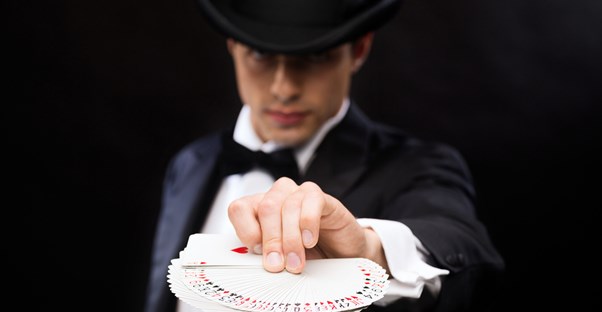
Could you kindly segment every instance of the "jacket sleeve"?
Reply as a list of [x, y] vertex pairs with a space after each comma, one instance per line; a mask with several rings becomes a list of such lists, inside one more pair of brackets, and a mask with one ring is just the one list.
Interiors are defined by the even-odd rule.
[[419, 304], [413, 301], [402, 300], [397, 304], [387, 306], [386, 311], [392, 311], [402, 309], [412, 311], [485, 311], [491, 301], [491, 297], [500, 284], [504, 268], [504, 261], [494, 246], [484, 225], [477, 217], [475, 204], [476, 200], [472, 177], [464, 160], [458, 151], [448, 145], [410, 140], [401, 145], [391, 148], [374, 159], [362, 181], [344, 202], [359, 217], [393, 220], [405, 224], [420, 241], [431, 255], [430, 264], [435, 267], [448, 270], [450, 274], [442, 278], [441, 289], [438, 298], [422, 298], [418, 301], [428, 301], [428, 304]]
[[485, 311], [490, 304], [491, 297], [500, 284], [505, 262], [495, 248], [484, 225], [477, 217], [475, 204], [476, 200], [475, 192], [470, 172], [462, 156], [454, 149], [446, 145], [438, 144], [426, 144], [413, 151], [420, 154], [411, 161], [406, 157], [407, 164], [403, 166], [405, 178], [386, 203], [383, 212], [383, 218], [396, 220], [405, 224], [422, 243], [432, 256], [433, 266], [449, 270], [450, 274], [443, 278], [441, 290], [436, 301], [436, 311]]

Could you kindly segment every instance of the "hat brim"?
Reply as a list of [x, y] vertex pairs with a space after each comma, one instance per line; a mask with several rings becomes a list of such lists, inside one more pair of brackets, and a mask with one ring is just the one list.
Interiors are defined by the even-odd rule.
[[299, 54], [320, 52], [352, 40], [364, 34], [377, 29], [394, 16], [401, 1], [397, 0], [372, 0], [375, 4], [342, 23], [330, 27], [322, 26], [305, 27], [286, 25], [274, 25], [247, 18], [230, 9], [230, 0], [198, 0], [202, 11], [213, 26], [225, 36], [231, 38], [262, 51], [275, 53]]

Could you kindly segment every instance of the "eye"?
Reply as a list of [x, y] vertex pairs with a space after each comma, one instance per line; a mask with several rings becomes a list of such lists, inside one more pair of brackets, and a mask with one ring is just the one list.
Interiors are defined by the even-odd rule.
[[251, 56], [254, 60], [258, 61], [262, 61], [271, 59], [273, 56], [274, 55], [263, 51], [262, 51], [254, 49], [252, 50], [251, 51]]
[[315, 63], [319, 63], [328, 61], [330, 57], [330, 54], [327, 52], [321, 52], [319, 53], [313, 53], [306, 56], [305, 59], [310, 62]]

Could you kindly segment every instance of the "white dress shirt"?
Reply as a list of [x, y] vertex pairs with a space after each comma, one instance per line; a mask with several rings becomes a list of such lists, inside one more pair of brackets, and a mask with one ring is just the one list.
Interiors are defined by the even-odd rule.
[[[440, 269], [428, 265], [425, 260], [429, 255], [418, 239], [414, 236], [409, 228], [402, 223], [394, 221], [364, 218], [359, 218], [358, 222], [361, 226], [372, 228], [380, 238], [389, 267], [391, 278], [389, 288], [385, 297], [373, 304], [385, 305], [401, 297], [419, 298], [425, 286], [430, 291], [437, 295], [440, 289], [441, 276], [450, 273], [446, 270]], [[229, 233], [234, 234], [234, 229], [227, 216], [227, 209], [230, 202], [243, 196], [267, 191], [275, 181], [264, 169], [255, 169], [246, 173], [230, 175], [224, 179], [201, 230], [202, 233]], [[280, 148], [275, 142], [262, 142], [252, 127], [249, 106], [243, 105], [234, 130], [234, 140], [240, 144], [252, 150], [259, 150], [268, 153]], [[302, 175], [313, 159], [313, 153], [330, 129], [340, 122], [345, 115], [349, 107], [349, 100], [346, 99], [338, 113], [324, 124], [313, 138], [305, 145], [295, 150], [295, 156]], [[179, 300], [177, 312], [196, 312], [201, 311]]]

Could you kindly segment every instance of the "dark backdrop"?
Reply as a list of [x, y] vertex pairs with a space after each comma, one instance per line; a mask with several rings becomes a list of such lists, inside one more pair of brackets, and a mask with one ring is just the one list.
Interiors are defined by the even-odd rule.
[[[112, 311], [141, 311], [152, 236], [160, 202], [161, 181], [167, 161], [182, 145], [236, 117], [239, 108], [230, 61], [223, 41], [202, 20], [193, 0], [15, 1], [2, 2], [4, 17], [3, 108], [5, 184], [3, 205], [4, 283], [11, 291], [5, 300], [30, 309], [57, 307], [65, 310]], [[597, 305], [599, 280], [597, 231], [599, 211], [600, 105], [602, 101], [602, 3], [598, 0], [407, 0], [400, 14], [376, 36], [372, 57], [353, 82], [353, 96], [371, 117], [402, 128], [424, 138], [445, 141], [459, 148], [471, 165], [479, 194], [479, 215], [488, 226], [494, 242], [508, 263], [508, 276], [496, 302], [497, 311], [542, 309], [552, 307], [584, 311]]]

